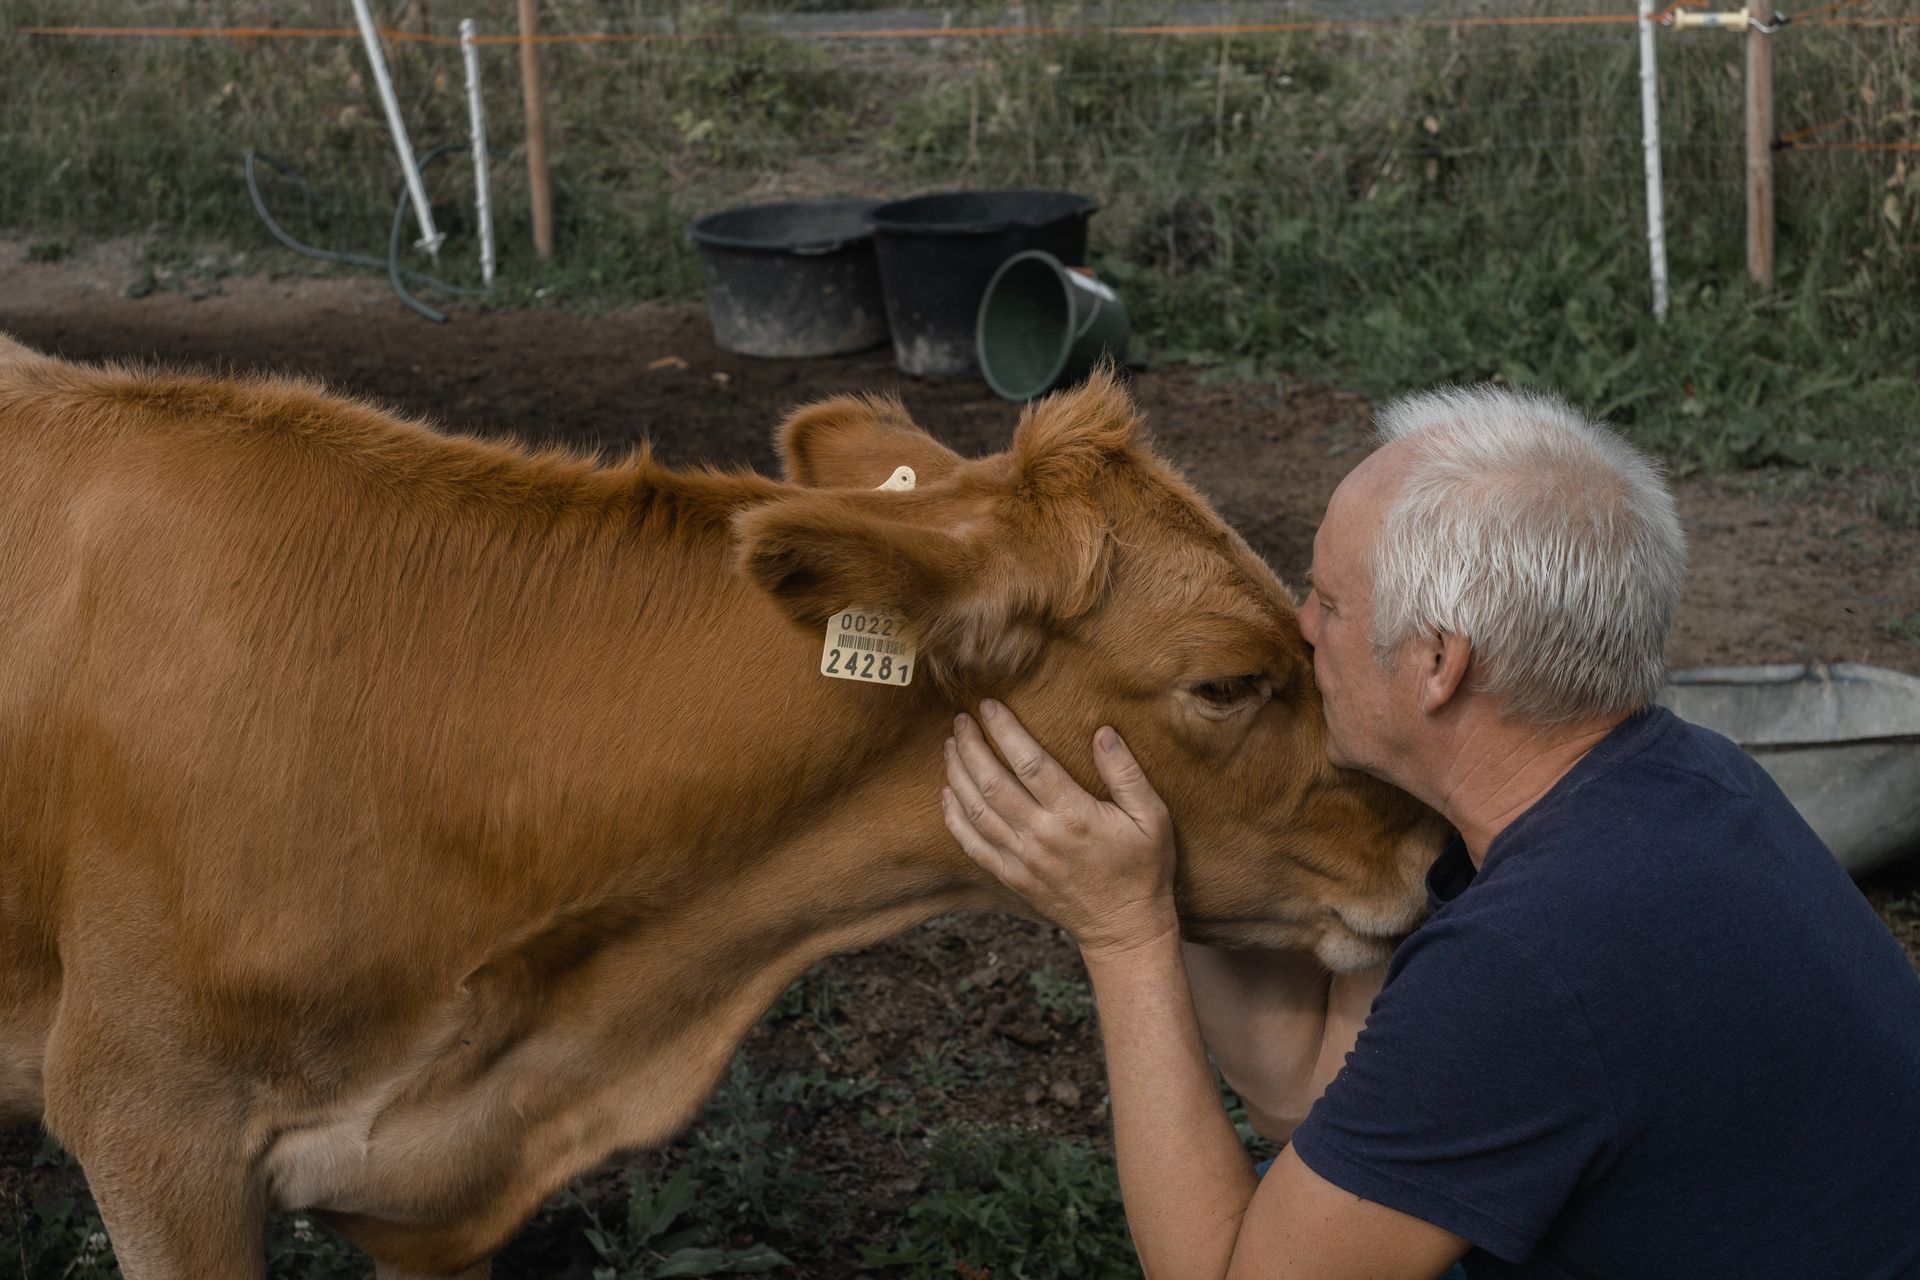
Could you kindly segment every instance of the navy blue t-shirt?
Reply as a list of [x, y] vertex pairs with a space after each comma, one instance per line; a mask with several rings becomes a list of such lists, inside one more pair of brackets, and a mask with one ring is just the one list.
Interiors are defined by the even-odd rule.
[[1334, 1185], [1455, 1232], [1475, 1245], [1464, 1260], [1470, 1277], [1816, 1279], [1920, 1276], [1920, 978], [1843, 870], [1763, 771], [1727, 739], [1657, 709], [1626, 720], [1493, 842], [1477, 875], [1457, 840], [1429, 872], [1431, 918], [1395, 951], [1385, 984], [1344, 1068], [1292, 1138], [1301, 1160]]

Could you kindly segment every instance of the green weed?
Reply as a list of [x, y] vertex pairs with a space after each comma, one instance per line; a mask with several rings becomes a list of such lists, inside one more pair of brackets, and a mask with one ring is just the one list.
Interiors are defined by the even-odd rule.
[[928, 1140], [929, 1191], [907, 1211], [907, 1221], [897, 1242], [890, 1248], [869, 1247], [862, 1252], [866, 1267], [899, 1267], [909, 1277], [949, 1277], [961, 1261], [975, 1271], [1018, 1280], [1071, 1276], [1102, 1280], [1135, 1280], [1139, 1274], [1111, 1161], [1078, 1141], [1049, 1141], [1029, 1131], [952, 1126], [935, 1132]]
[[700, 1224], [673, 1229], [695, 1202], [696, 1188], [690, 1171], [684, 1167], [657, 1189], [644, 1179], [634, 1179], [622, 1228], [610, 1230], [597, 1213], [577, 1199], [573, 1202], [591, 1221], [584, 1234], [601, 1263], [593, 1268], [594, 1280], [663, 1280], [667, 1277], [692, 1277], [769, 1271], [792, 1263], [784, 1255], [762, 1243], [734, 1249], [703, 1243], [708, 1233]]
[[1890, 617], [1881, 627], [1887, 634], [1916, 648], [1920, 648], [1920, 609], [1903, 617], [1899, 616]]
[[25, 1280], [117, 1280], [120, 1274], [101, 1219], [90, 1203], [67, 1195], [34, 1203], [21, 1199], [5, 1206], [0, 1216], [0, 1263], [7, 1272]]
[[1912, 529], [1920, 528], [1920, 472], [1909, 471], [1904, 473], [1895, 471], [1891, 474], [1876, 474], [1868, 496], [1868, 508], [1876, 518], [1895, 528]]
[[953, 1050], [950, 1042], [926, 1048], [910, 1068], [910, 1078], [915, 1088], [940, 1096], [947, 1096], [967, 1083], [975, 1075]]
[[820, 1223], [813, 1204], [823, 1184], [805, 1170], [801, 1147], [810, 1128], [824, 1112], [837, 1104], [862, 1097], [876, 1086], [870, 1081], [831, 1080], [819, 1071], [764, 1077], [739, 1057], [686, 1140], [686, 1168], [700, 1186], [702, 1212], [712, 1214], [715, 1225], [746, 1223], [753, 1229], [792, 1234]]
[[844, 1208], [822, 1203], [824, 1183], [806, 1170], [805, 1139], [829, 1109], [877, 1092], [874, 1081], [833, 1080], [819, 1072], [764, 1075], [737, 1058], [695, 1127], [659, 1160], [650, 1174], [634, 1172], [623, 1218], [611, 1221], [573, 1195], [564, 1201], [584, 1216], [583, 1233], [597, 1260], [594, 1280], [663, 1280], [667, 1277], [759, 1272], [792, 1265], [779, 1245], [830, 1239], [843, 1229]]
[[296, 1211], [269, 1214], [266, 1233], [269, 1280], [362, 1280], [369, 1268], [367, 1257], [327, 1227]]
[[1084, 979], [1059, 973], [1052, 966], [1044, 966], [1029, 974], [1029, 983], [1035, 993], [1036, 1001], [1043, 1010], [1054, 1014], [1067, 1023], [1076, 1024], [1086, 1021], [1096, 1011], [1091, 991]]

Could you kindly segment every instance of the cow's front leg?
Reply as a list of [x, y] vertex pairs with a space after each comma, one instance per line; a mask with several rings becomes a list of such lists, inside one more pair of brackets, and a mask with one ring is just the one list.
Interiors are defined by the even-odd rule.
[[[102, 1162], [83, 1158], [81, 1162], [97, 1202], [122, 1275], [128, 1280], [187, 1280], [215, 1276], [259, 1280], [265, 1275], [263, 1240], [264, 1210], [258, 1198], [221, 1193], [202, 1181], [195, 1185], [212, 1193], [207, 1199], [193, 1200], [194, 1191], [177, 1181], [158, 1197], [144, 1184], [94, 1172]], [[149, 1152], [142, 1160], [151, 1160], [158, 1154]]]
[[450, 1277], [446, 1276], [430, 1277], [414, 1272], [400, 1270], [383, 1263], [376, 1262], [375, 1280], [489, 1280], [491, 1263], [489, 1259], [483, 1261]]
[[243, 1101], [161, 1045], [102, 1030], [102, 1024], [125, 1028], [126, 1020], [87, 1016], [94, 1011], [82, 991], [70, 989], [49, 1040], [45, 1066], [45, 1123], [79, 1163], [103, 1217], [121, 1273], [129, 1280], [257, 1280], [264, 1275], [265, 1193], [242, 1146]]
[[195, 1124], [180, 1110], [163, 1105], [95, 1115], [79, 1127], [61, 1122], [54, 1131], [78, 1160], [104, 1220], [121, 1273], [128, 1280], [203, 1280], [208, 1277], [259, 1280], [265, 1273], [263, 1242], [265, 1203], [261, 1188], [233, 1143], [233, 1133]]

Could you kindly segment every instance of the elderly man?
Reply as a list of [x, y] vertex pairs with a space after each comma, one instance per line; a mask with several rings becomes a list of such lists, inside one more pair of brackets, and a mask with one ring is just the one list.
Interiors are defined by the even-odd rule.
[[[1830, 855], [1763, 772], [1728, 741], [1652, 707], [1685, 567], [1684, 541], [1666, 485], [1646, 458], [1558, 401], [1486, 388], [1419, 395], [1381, 413], [1381, 446], [1337, 488], [1315, 540], [1310, 593], [1302, 609], [1335, 762], [1383, 777], [1435, 807], [1459, 833], [1428, 874], [1431, 914], [1380, 974], [1327, 976], [1302, 957], [1182, 951], [1173, 902], [1175, 843], [1165, 808], [1112, 728], [1096, 733], [1094, 754], [1110, 803], [1082, 791], [995, 703], [956, 723], [941, 806], [966, 852], [1077, 939], [1097, 997], [1108, 1058], [1120, 1179], [1137, 1248], [1153, 1280], [1192, 1276], [1433, 1277], [1461, 1260], [1470, 1276], [1896, 1277], [1920, 1275], [1920, 986], [1906, 959]], [[1292, 1142], [1257, 1182], [1214, 1096], [1201, 1029], [1259, 1124]]]

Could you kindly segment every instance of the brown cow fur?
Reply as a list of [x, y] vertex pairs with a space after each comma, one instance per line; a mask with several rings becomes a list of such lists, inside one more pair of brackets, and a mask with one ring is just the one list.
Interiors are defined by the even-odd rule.
[[[1417, 874], [1435, 840], [1431, 820], [1402, 797], [1325, 764], [1317, 698], [1287, 592], [1146, 444], [1130, 401], [1109, 375], [1027, 411], [1009, 453], [964, 462], [915, 428], [897, 403], [843, 398], [797, 412], [781, 433], [790, 484], [747, 473], [673, 472], [640, 455], [616, 466], [445, 436], [302, 382], [75, 366], [0, 340], [0, 620], [0, 1117], [43, 1119], [82, 1163], [129, 1279], [259, 1275], [261, 1213], [275, 1204], [317, 1212], [373, 1254], [385, 1276], [476, 1270], [558, 1186], [618, 1149], [661, 1143], [691, 1117], [757, 1016], [808, 965], [956, 908], [1016, 908], [959, 853], [939, 823], [940, 745], [956, 708], [988, 692], [1005, 699], [1084, 781], [1094, 726], [1118, 726], [1167, 796], [1182, 834], [1181, 907], [1196, 938], [1313, 948], [1339, 966], [1372, 962], [1418, 912]], [[857, 602], [904, 612], [928, 666], [906, 689], [820, 676], [824, 618]], [[1196, 683], [1249, 673], [1270, 679], [1272, 700], [1224, 710], [1194, 695]], [[913, 492], [871, 491], [901, 461], [922, 473]]]

